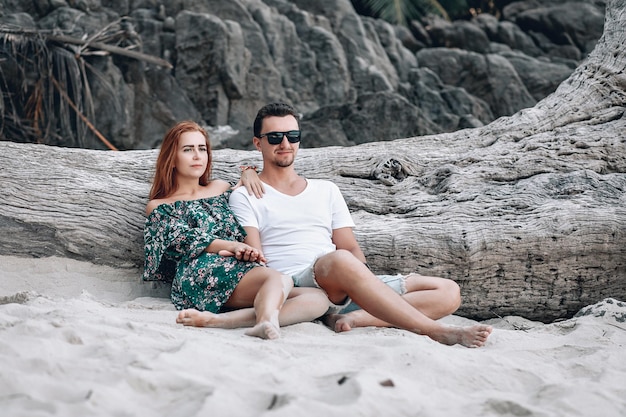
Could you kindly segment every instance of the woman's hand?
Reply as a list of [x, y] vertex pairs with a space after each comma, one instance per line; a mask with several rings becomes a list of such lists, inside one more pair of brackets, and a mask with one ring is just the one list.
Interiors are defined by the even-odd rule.
[[233, 247], [228, 250], [221, 250], [217, 253], [222, 256], [233, 256], [238, 260], [262, 263], [266, 263], [266, 259], [261, 251], [251, 246], [241, 242], [234, 242]]
[[256, 171], [256, 167], [244, 167], [242, 169], [241, 176], [240, 180], [234, 188], [237, 188], [242, 185], [247, 189], [249, 195], [254, 195], [258, 198], [262, 198], [262, 196], [265, 192], [263, 184], [258, 175]]

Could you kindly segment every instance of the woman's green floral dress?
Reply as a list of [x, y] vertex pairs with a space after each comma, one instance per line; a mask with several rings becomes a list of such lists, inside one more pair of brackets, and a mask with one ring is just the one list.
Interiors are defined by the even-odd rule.
[[168, 204], [161, 204], [150, 213], [144, 225], [145, 261], [143, 277], [145, 281], [159, 281], [172, 282], [171, 299], [177, 309], [194, 308], [202, 311], [219, 312], [245, 274], [261, 264], [250, 262], [240, 261], [233, 257], [226, 257], [205, 251], [206, 247], [215, 239], [244, 241], [245, 231], [236, 219], [228, 204], [229, 190], [225, 193], [214, 197], [188, 201], [178, 201]]

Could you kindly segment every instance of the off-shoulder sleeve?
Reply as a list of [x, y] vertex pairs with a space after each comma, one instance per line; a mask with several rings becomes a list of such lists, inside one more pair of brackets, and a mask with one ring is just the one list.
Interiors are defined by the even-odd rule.
[[143, 281], [159, 281], [172, 282], [176, 272], [176, 263], [182, 260], [194, 258], [201, 254], [216, 237], [210, 234], [208, 230], [193, 225], [183, 216], [179, 209], [171, 205], [161, 205], [152, 211], [146, 220], [144, 226], [144, 266]]

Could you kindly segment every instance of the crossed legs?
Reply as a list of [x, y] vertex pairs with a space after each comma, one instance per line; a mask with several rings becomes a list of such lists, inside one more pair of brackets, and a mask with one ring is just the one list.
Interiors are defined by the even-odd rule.
[[[246, 273], [233, 292], [225, 306], [237, 309], [252, 306], [253, 319], [252, 328], [246, 331], [247, 335], [268, 339], [277, 339], [280, 335], [279, 313], [293, 286], [293, 281], [290, 277], [265, 267], [257, 267]], [[210, 312], [200, 312], [194, 309], [180, 311], [176, 322], [186, 325], [195, 325], [212, 320]]]
[[[312, 321], [322, 316], [327, 310], [329, 306], [328, 298], [321, 290], [310, 288], [294, 288], [289, 294], [278, 314], [278, 318], [279, 326], [285, 326], [303, 322], [307, 322]], [[255, 309], [249, 307], [247, 308], [241, 308], [218, 314], [194, 309], [183, 310], [179, 312], [176, 322], [188, 326], [218, 328], [229, 328], [252, 327], [256, 325], [257, 321]]]
[[[399, 295], [373, 275], [366, 266], [349, 252], [344, 250], [337, 250], [318, 259], [315, 266], [315, 277], [317, 282], [326, 292], [330, 300], [337, 305], [348, 296], [365, 310], [366, 314], [356, 311], [355, 318], [363, 320], [356, 325], [367, 323], [401, 328], [421, 335], [425, 335], [436, 341], [448, 345], [461, 344], [468, 347], [478, 347], [484, 345], [492, 329], [489, 325], [480, 325], [461, 327], [445, 325], [435, 320], [456, 310], [461, 302], [454, 285], [446, 285], [447, 296], [442, 296], [437, 293], [439, 285], [432, 286], [433, 281], [439, 284], [436, 280], [419, 279], [416, 275], [408, 285], [423, 286], [427, 292], [421, 295], [415, 290], [403, 297]], [[440, 300], [444, 299], [443, 306], [423, 306], [422, 304]], [[340, 327], [351, 324], [344, 321], [339, 323]], [[422, 307], [424, 311], [415, 307], [412, 303]], [[340, 318], [337, 318], [334, 324], [335, 329]], [[449, 296], [452, 300], [445, 300]]]
[[[405, 282], [406, 292], [402, 296], [408, 303], [431, 319], [436, 320], [454, 313], [459, 307], [461, 303], [460, 289], [457, 283], [449, 279], [421, 275], [414, 273], [407, 276]], [[359, 309], [345, 314], [330, 314], [324, 317], [325, 324], [337, 332], [349, 331], [353, 328], [370, 326], [377, 327], [393, 327], [389, 323], [375, 317], [363, 309]]]

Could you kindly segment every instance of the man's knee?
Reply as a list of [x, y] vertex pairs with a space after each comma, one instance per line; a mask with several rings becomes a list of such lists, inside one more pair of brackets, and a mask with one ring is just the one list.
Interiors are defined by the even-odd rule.
[[461, 303], [461, 297], [460, 286], [454, 281], [448, 278], [447, 283], [447, 291], [449, 295], [450, 305], [450, 310], [455, 311], [460, 307]]
[[343, 302], [353, 286], [358, 282], [359, 276], [354, 271], [355, 261], [359, 261], [353, 254], [345, 250], [337, 250], [321, 257], [316, 261], [314, 269], [316, 282], [327, 294], [329, 299], [334, 303], [339, 304]]
[[338, 249], [334, 251], [326, 254], [319, 258], [318, 262], [321, 260], [328, 264], [332, 264], [334, 266], [340, 266], [347, 265], [355, 261], [356, 257], [350, 252], [346, 250], [342, 249]]
[[459, 308], [461, 304], [461, 294], [459, 285], [454, 280], [445, 278], [427, 276], [423, 276], [418, 274], [411, 274], [407, 276], [406, 283], [407, 292], [426, 290], [436, 290], [438, 294], [439, 306], [449, 314], [451, 314]]
[[441, 278], [441, 281], [439, 282], [438, 289], [441, 294], [440, 298], [442, 303], [442, 307], [446, 309], [448, 314], [452, 314], [460, 307], [461, 303], [461, 294], [459, 285], [454, 281], [450, 279]]
[[329, 276], [333, 276], [334, 279], [348, 279], [354, 275], [352, 274], [347, 274], [348, 270], [359, 263], [357, 258], [350, 252], [346, 250], [339, 249], [324, 255], [317, 260], [315, 264], [315, 274], [316, 278], [320, 277], [321, 278]]

